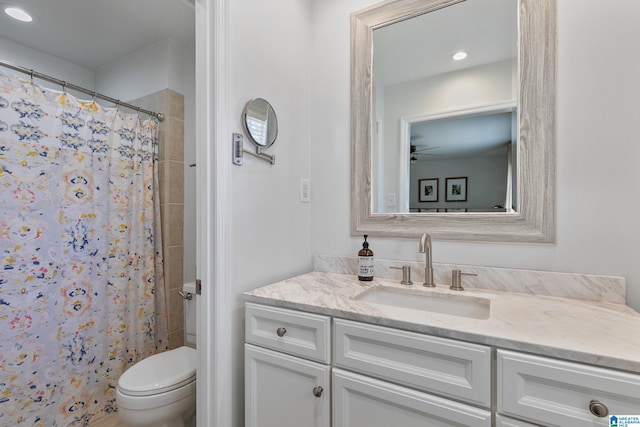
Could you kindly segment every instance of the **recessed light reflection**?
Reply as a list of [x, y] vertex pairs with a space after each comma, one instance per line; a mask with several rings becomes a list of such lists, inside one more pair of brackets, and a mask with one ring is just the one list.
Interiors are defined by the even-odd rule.
[[452, 55], [452, 59], [459, 61], [464, 59], [467, 57], [467, 53], [463, 51], [458, 51], [460, 52], [457, 52]]
[[16, 7], [6, 7], [4, 10], [6, 14], [15, 19], [24, 22], [30, 22], [34, 19], [28, 13], [21, 9]]

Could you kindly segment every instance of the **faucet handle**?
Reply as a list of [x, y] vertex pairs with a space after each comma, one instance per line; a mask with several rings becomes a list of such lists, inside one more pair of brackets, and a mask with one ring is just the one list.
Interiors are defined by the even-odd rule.
[[477, 274], [475, 273], [465, 273], [458, 269], [453, 269], [452, 272], [452, 284], [450, 287], [451, 290], [461, 291], [464, 290], [461, 283], [462, 277], [461, 278], [462, 275], [473, 276], [477, 276]]
[[409, 265], [404, 265], [400, 267], [398, 266], [392, 266], [389, 268], [396, 269], [401, 269], [403, 274], [402, 280], [401, 283], [403, 285], [413, 285], [413, 283], [411, 280], [411, 270]]

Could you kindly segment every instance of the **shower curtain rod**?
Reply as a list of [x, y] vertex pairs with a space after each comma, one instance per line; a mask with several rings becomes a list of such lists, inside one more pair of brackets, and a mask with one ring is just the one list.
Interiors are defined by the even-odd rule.
[[102, 94], [67, 82], [35, 71], [31, 69], [14, 64], [0, 59], [0, 65], [26, 74], [30, 75], [32, 80], [34, 77], [51, 82], [58, 85], [62, 86], [64, 91], [68, 88], [90, 95], [94, 98], [99, 98], [115, 104], [118, 106], [122, 106], [157, 118], [161, 123], [164, 119], [164, 114], [140, 108], [131, 104], [126, 103], [114, 98]]

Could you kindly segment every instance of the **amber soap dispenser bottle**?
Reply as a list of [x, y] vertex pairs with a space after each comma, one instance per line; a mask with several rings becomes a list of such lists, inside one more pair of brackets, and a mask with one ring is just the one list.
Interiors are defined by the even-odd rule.
[[358, 253], [358, 279], [361, 281], [372, 281], [374, 274], [374, 255], [373, 251], [369, 248], [369, 244], [367, 241], [367, 235], [364, 235], [364, 241], [362, 245], [362, 249]]

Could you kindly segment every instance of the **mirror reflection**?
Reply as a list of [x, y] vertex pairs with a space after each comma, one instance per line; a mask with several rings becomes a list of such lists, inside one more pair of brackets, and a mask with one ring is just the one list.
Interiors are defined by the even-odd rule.
[[[372, 212], [513, 212], [517, 198], [517, 130], [516, 107], [518, 88], [517, 57], [518, 28], [517, 24], [518, 0], [468, 0], [451, 6], [375, 29], [373, 33], [373, 112], [371, 153], [372, 169]], [[464, 199], [448, 193], [447, 179], [465, 177]], [[438, 179], [438, 198], [422, 196], [421, 180]], [[466, 59], [454, 60], [453, 55], [465, 51]]]
[[274, 110], [270, 103], [264, 99], [260, 98], [256, 98], [248, 102], [245, 106], [243, 113], [243, 123], [250, 140], [259, 148], [265, 148], [270, 146], [275, 142], [278, 131], [278, 127], [277, 118]]
[[[515, 106], [481, 113], [470, 113], [439, 119], [429, 119], [409, 124], [408, 140], [402, 143], [411, 147], [406, 155], [409, 159], [408, 206], [403, 206], [410, 212], [514, 212], [516, 204], [514, 188], [517, 188], [516, 181], [517, 132]], [[454, 197], [446, 183], [449, 177], [464, 177], [466, 181], [464, 188], [464, 197]], [[429, 188], [420, 188], [419, 183], [426, 178], [439, 180], [440, 186], [434, 189], [440, 194], [424, 195]], [[399, 159], [406, 163], [407, 159]]]

